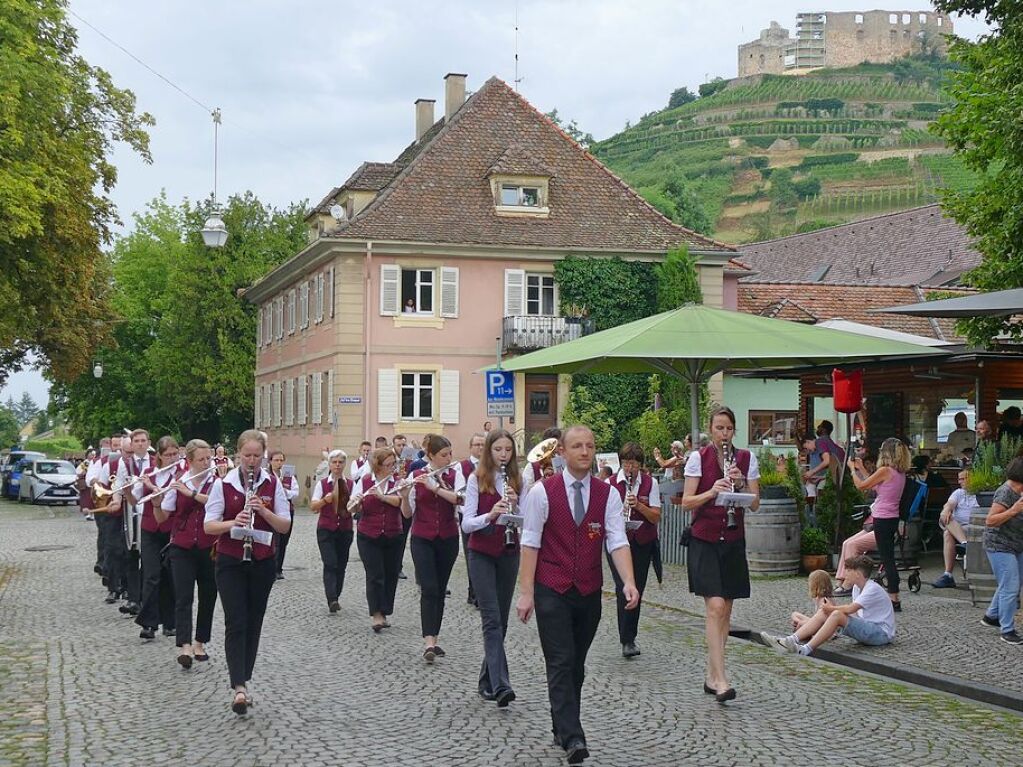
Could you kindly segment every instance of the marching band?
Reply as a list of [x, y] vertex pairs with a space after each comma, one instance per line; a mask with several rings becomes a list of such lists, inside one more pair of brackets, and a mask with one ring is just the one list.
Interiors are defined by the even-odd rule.
[[[353, 540], [365, 571], [367, 606], [374, 634], [390, 627], [407, 535], [415, 568], [426, 664], [446, 655], [439, 642], [450, 578], [461, 547], [469, 580], [468, 602], [479, 609], [484, 644], [477, 693], [503, 709], [516, 699], [504, 647], [517, 583], [517, 614], [524, 623], [535, 613], [545, 662], [553, 733], [571, 765], [589, 756], [580, 711], [586, 658], [601, 618], [602, 562], [606, 555], [615, 585], [619, 637], [624, 658], [638, 657], [639, 606], [658, 543], [661, 504], [657, 482], [644, 468], [644, 450], [629, 442], [619, 450], [620, 469], [606, 478], [594, 476], [595, 447], [592, 432], [583, 425], [548, 432], [529, 453], [520, 471], [514, 436], [502, 429], [472, 435], [465, 457], [455, 456], [448, 438], [428, 434], [417, 457], [400, 434], [374, 449], [364, 440], [346, 473], [347, 455], [337, 448], [326, 454], [326, 475], [309, 485], [309, 509], [317, 515], [316, 540], [322, 562], [322, 584], [328, 615], [338, 614]], [[152, 456], [148, 431], [139, 429], [101, 441], [99, 453], [83, 463], [83, 511], [94, 513], [97, 527], [97, 570], [107, 588], [107, 600], [136, 618], [142, 640], [151, 641], [159, 629], [175, 639], [175, 661], [183, 670], [208, 659], [215, 604], [220, 599], [224, 614], [224, 656], [229, 673], [232, 711], [245, 715], [253, 703], [250, 689], [265, 612], [275, 580], [280, 578], [300, 485], [281, 450], [267, 450], [266, 435], [252, 429], [241, 434], [233, 457], [201, 440], [189, 440], [180, 459], [177, 441], [168, 436], [158, 439]], [[724, 688], [718, 653], [714, 652], [707, 680]]]

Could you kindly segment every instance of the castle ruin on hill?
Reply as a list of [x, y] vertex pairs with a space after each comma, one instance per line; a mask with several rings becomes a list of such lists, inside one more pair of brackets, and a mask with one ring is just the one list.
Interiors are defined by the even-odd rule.
[[795, 37], [773, 20], [761, 33], [759, 39], [738, 46], [738, 77], [762, 74], [796, 74], [823, 67], [836, 68], [854, 66], [863, 62], [888, 63], [909, 54], [930, 51], [946, 52], [945, 36], [953, 33], [952, 21], [943, 14], [927, 11], [901, 11], [874, 10], [858, 12], [815, 12], [797, 14]]

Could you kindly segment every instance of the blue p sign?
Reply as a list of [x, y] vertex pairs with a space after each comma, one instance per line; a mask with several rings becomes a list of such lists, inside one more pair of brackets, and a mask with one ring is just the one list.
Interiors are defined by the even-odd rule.
[[507, 373], [500, 370], [491, 370], [486, 372], [486, 397], [489, 402], [514, 401], [514, 377], [512, 373]]

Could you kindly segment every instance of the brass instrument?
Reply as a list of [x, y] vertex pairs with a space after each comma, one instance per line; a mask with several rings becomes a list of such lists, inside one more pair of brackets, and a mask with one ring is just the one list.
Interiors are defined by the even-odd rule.
[[109, 499], [114, 495], [115, 490], [104, 487], [97, 482], [91, 486], [90, 491], [94, 513], [108, 513], [100, 509], [108, 505]]
[[541, 469], [541, 474], [544, 479], [554, 474], [553, 462], [553, 458], [557, 451], [559, 441], [556, 437], [552, 437], [540, 442], [530, 450], [526, 457], [527, 463], [535, 463], [539, 465]]

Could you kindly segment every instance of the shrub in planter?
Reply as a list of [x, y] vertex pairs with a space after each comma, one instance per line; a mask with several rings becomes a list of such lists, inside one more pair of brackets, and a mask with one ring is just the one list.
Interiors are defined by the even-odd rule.
[[983, 507], [990, 506], [993, 494], [1004, 481], [1005, 466], [1021, 452], [1021, 439], [1006, 436], [997, 442], [982, 442], [976, 447], [966, 486], [967, 492], [977, 495], [978, 504]]
[[823, 530], [815, 527], [806, 527], [802, 530], [800, 544], [800, 555], [827, 555], [830, 551], [830, 546], [827, 535]]

